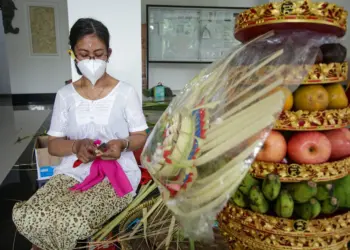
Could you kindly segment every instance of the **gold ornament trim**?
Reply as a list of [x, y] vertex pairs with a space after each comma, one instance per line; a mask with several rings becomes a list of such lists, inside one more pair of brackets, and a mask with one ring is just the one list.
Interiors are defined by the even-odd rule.
[[348, 12], [342, 7], [326, 2], [312, 2], [309, 0], [301, 0], [297, 1], [283, 0], [285, 1], [270, 3], [254, 7], [239, 14], [236, 19], [235, 28], [235, 35], [245, 29], [257, 26], [280, 23], [307, 23], [322, 24], [336, 27], [341, 29], [345, 32], [347, 28], [347, 20]]
[[[301, 81], [303, 85], [320, 84], [325, 84], [343, 82], [347, 80], [348, 76], [348, 62], [344, 62], [342, 63], [319, 64], [311, 65], [283, 65], [284, 69], [280, 70], [281, 65], [279, 66], [267, 66], [263, 67], [254, 74], [249, 80], [252, 78], [260, 79], [278, 69], [278, 73], [273, 75], [262, 84], [268, 84], [276, 80], [280, 79], [284, 79], [284, 84], [289, 85], [299, 85]], [[232, 68], [230, 72], [230, 80], [236, 79], [238, 72], [241, 74], [250, 71], [250, 67], [244, 66]], [[303, 78], [301, 77], [306, 76]]]
[[318, 131], [331, 130], [346, 127], [350, 124], [350, 108], [348, 107], [343, 109], [319, 111], [301, 111], [303, 110], [295, 111], [283, 111], [278, 119], [275, 124], [274, 128], [275, 130], [294, 131]]
[[[348, 250], [347, 244], [350, 238], [345, 236], [339, 237], [328, 236], [324, 237], [319, 237], [317, 240], [299, 237], [297, 238], [285, 236], [266, 234], [268, 233], [262, 233], [256, 234], [254, 230], [250, 229], [240, 228], [232, 230], [227, 225], [219, 224], [220, 230], [222, 234], [226, 239], [229, 245], [229, 250], [267, 250], [265, 249], [274, 250]], [[290, 242], [290, 246], [285, 246], [286, 242]], [[304, 246], [307, 244], [312, 246], [310, 247]]]
[[[313, 65], [309, 71], [308, 75], [304, 77], [303, 84], [319, 84], [336, 83], [346, 81], [348, 76], [348, 65], [347, 61], [342, 63], [319, 64], [317, 64]], [[296, 69], [292, 69], [293, 75], [302, 73], [302, 69], [298, 69], [298, 66]]]
[[256, 231], [270, 233], [276, 235], [281, 235], [299, 237], [299, 236], [310, 237], [320, 237], [335, 234], [339, 236], [350, 236], [350, 212], [325, 219], [318, 219], [306, 221], [302, 220], [296, 220], [288, 219], [261, 214], [253, 212], [253, 211], [241, 208], [232, 204], [228, 204], [219, 216], [223, 223], [227, 225], [231, 223], [236, 222], [243, 226], [253, 229]]
[[301, 220], [294, 220], [275, 217], [256, 213], [252, 211], [241, 208], [229, 203], [222, 212], [218, 216], [219, 226], [221, 230], [225, 232], [224, 234], [229, 240], [238, 239], [246, 246], [252, 249], [340, 249], [347, 243], [350, 238], [350, 212], [325, 219], [319, 219], [307, 221]]
[[350, 157], [339, 161], [337, 161], [321, 164], [289, 164], [273, 163], [261, 162], [257, 161], [253, 163], [250, 169], [250, 172], [254, 177], [262, 179], [268, 174], [273, 173], [280, 177], [281, 182], [295, 182], [306, 181], [311, 180], [315, 182], [321, 182], [337, 180], [347, 176], [350, 170]]

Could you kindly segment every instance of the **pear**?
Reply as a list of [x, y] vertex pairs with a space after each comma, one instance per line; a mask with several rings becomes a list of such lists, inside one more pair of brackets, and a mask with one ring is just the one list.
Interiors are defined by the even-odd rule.
[[347, 97], [344, 89], [340, 83], [336, 83], [338, 84], [332, 84], [325, 86], [325, 90], [326, 89], [328, 93], [329, 99], [328, 109], [339, 109], [346, 108], [348, 105], [348, 99]]

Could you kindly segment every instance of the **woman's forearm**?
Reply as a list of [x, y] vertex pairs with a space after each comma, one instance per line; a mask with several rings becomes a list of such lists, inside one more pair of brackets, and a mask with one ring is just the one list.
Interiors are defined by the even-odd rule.
[[[144, 146], [147, 139], [147, 134], [145, 133], [134, 133], [136, 134], [132, 134], [126, 139], [130, 142], [129, 143], [127, 150], [130, 151], [135, 151], [143, 147]], [[125, 148], [127, 143], [124, 140], [124, 147], [122, 148]]]
[[68, 140], [64, 138], [49, 137], [48, 150], [50, 154], [54, 156], [61, 157], [68, 156], [74, 154], [74, 148], [76, 141], [72, 140]]

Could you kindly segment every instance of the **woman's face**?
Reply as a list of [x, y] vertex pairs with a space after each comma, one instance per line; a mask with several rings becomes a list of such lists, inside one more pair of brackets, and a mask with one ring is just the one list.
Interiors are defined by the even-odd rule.
[[96, 35], [92, 34], [91, 35], [87, 35], [78, 41], [74, 49], [74, 52], [76, 57], [78, 61], [80, 61], [88, 59], [98, 59], [107, 61], [111, 53], [111, 50], [107, 50], [105, 43], [99, 39]]

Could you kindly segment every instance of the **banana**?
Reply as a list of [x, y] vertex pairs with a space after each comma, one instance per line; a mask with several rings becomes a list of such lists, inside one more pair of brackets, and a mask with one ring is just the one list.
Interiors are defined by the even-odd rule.
[[262, 185], [262, 188], [263, 194], [266, 196], [264, 197], [270, 201], [271, 201], [275, 200], [278, 196], [280, 192], [281, 187], [281, 183], [278, 175], [272, 174], [268, 174], [265, 178]]
[[245, 177], [240, 186], [239, 189], [244, 195], [249, 195], [250, 189], [254, 186], [256, 186], [260, 184], [260, 182], [256, 179], [253, 177], [248, 173]]
[[326, 184], [322, 184], [317, 186], [317, 192], [316, 196], [315, 196], [317, 200], [322, 201], [323, 201], [332, 196], [333, 194], [334, 189], [334, 185], [330, 183]]
[[250, 190], [249, 195], [250, 207], [254, 212], [261, 213], [263, 214], [267, 212], [269, 208], [269, 205], [264, 196], [262, 192], [259, 187], [260, 186], [253, 186]]
[[310, 220], [315, 218], [320, 214], [321, 210], [321, 205], [315, 198], [311, 198], [308, 202], [300, 204], [298, 204], [295, 208], [295, 213], [302, 219], [306, 220]]
[[339, 205], [338, 199], [334, 197], [332, 197], [327, 199], [322, 202], [322, 213], [327, 214], [331, 214], [335, 212], [338, 209]]
[[350, 209], [350, 175], [347, 176], [339, 180], [335, 181], [334, 186], [335, 184], [334, 191], [334, 197], [336, 197], [338, 199], [339, 207], [346, 208]]
[[290, 218], [292, 216], [294, 208], [294, 202], [292, 198], [292, 197], [287, 190], [282, 190], [279, 195], [276, 201], [275, 206], [275, 210], [276, 214], [280, 217], [286, 218]]
[[237, 190], [234, 195], [233, 194], [232, 200], [234, 203], [235, 204], [240, 207], [244, 208], [248, 206], [249, 204], [248, 205], [248, 200], [247, 198], [241, 191]]
[[303, 182], [291, 184], [287, 185], [287, 189], [288, 189], [293, 199], [296, 203], [304, 203], [308, 201], [317, 194], [317, 184], [311, 181], [307, 181], [309, 182]]

